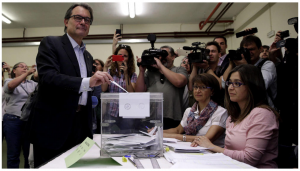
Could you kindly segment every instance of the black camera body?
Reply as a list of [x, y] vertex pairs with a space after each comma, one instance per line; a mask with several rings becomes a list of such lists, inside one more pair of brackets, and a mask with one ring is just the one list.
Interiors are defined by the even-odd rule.
[[154, 59], [154, 58], [158, 58], [158, 60], [160, 56], [161, 57], [163, 58], [160, 60], [164, 60], [168, 55], [168, 52], [166, 50], [156, 49], [152, 48], [154, 49], [144, 50], [141, 57], [142, 60], [141, 65], [144, 66], [150, 66], [157, 63], [156, 62]]
[[184, 46], [183, 49], [186, 50], [192, 50], [192, 52], [188, 54], [188, 58], [190, 63], [203, 63], [203, 60], [205, 60], [209, 62], [210, 58], [209, 55], [210, 51], [209, 49], [201, 48], [200, 49], [199, 45], [204, 44], [206, 43], [197, 42], [193, 42], [192, 45], [192, 47]]
[[249, 65], [251, 62], [251, 58], [250, 51], [246, 48], [240, 47], [242, 48], [238, 48], [237, 50], [229, 50], [228, 57], [229, 57], [231, 61], [236, 60], [242, 60], [242, 58], [241, 54], [243, 54], [245, 59]]
[[282, 39], [286, 38], [284, 37], [289, 37], [290, 36], [289, 31], [290, 30], [286, 30], [280, 33], [281, 40]]
[[154, 70], [155, 68], [150, 65], [156, 64], [156, 60], [155, 62], [154, 58], [160, 59], [158, 58], [161, 57], [163, 58], [160, 60], [165, 60], [168, 55], [168, 52], [165, 50], [158, 49], [154, 48], [154, 44], [156, 40], [156, 35], [154, 34], [149, 34], [147, 38], [149, 40], [151, 44], [151, 48], [149, 49], [144, 50], [141, 57], [142, 61], [141, 63], [137, 63], [138, 66], [143, 65], [141, 66], [146, 66], [148, 70]]

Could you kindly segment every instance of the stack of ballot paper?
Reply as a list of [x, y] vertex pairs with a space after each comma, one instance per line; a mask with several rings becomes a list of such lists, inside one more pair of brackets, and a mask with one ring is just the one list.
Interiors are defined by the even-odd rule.
[[207, 148], [198, 146], [196, 147], [191, 147], [191, 142], [178, 142], [176, 143], [164, 143], [164, 145], [171, 147], [171, 150], [172, 148], [174, 152], [185, 153], [195, 153], [200, 152], [206, 149], [209, 149]]
[[165, 158], [171, 163], [174, 164], [171, 168], [175, 169], [182, 168], [231, 168], [250, 169], [255, 169], [255, 167], [253, 167], [247, 164], [240, 162], [229, 157], [224, 155], [223, 153], [217, 153], [200, 155], [180, 154], [170, 151], [166, 153], [164, 153]]

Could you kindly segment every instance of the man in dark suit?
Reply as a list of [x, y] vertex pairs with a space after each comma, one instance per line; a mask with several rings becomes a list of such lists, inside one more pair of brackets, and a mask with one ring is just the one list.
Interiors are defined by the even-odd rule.
[[220, 45], [221, 49], [221, 56], [219, 60], [218, 66], [220, 66], [225, 70], [226, 70], [229, 64], [229, 59], [226, 52], [227, 46], [227, 39], [223, 36], [219, 36], [215, 37], [213, 41], [219, 42], [217, 43]]
[[43, 39], [40, 44], [36, 60], [39, 77], [39, 86], [36, 105], [32, 111], [29, 121], [30, 127], [30, 140], [33, 145], [34, 155], [34, 166], [39, 167], [69, 149], [85, 140], [86, 136], [92, 139], [92, 116], [91, 93], [92, 87], [98, 86], [104, 83], [109, 83], [109, 80], [113, 80], [109, 73], [97, 71], [92, 77], [92, 70], [93, 58], [89, 52], [85, 50], [85, 46], [81, 40], [88, 35], [90, 25], [92, 24], [93, 18], [92, 9], [86, 4], [75, 4], [70, 7], [66, 13], [64, 21], [65, 27], [65, 35], [58, 37], [50, 36]]

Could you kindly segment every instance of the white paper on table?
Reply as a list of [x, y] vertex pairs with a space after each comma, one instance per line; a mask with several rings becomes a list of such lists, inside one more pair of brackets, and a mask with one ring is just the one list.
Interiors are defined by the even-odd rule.
[[163, 138], [163, 142], [166, 143], [176, 143], [180, 140], [173, 138]]
[[198, 147], [193, 147], [189, 146], [191, 145], [191, 142], [179, 142], [175, 143], [163, 143], [163, 144], [174, 148], [175, 149], [193, 150], [203, 150], [208, 149], [208, 148], [197, 146]]
[[119, 96], [119, 116], [125, 118], [145, 118], [150, 116], [150, 93], [120, 93]]

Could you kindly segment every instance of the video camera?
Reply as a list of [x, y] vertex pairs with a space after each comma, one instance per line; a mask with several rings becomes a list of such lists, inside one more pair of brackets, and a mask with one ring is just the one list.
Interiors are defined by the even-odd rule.
[[247, 48], [240, 47], [242, 48], [238, 48], [237, 50], [229, 50], [229, 52], [228, 57], [229, 57], [231, 61], [236, 60], [242, 60], [242, 58], [241, 54], [243, 54], [245, 59], [249, 65], [251, 63], [251, 59], [250, 52]]
[[142, 62], [137, 64], [138, 66], [142, 65], [143, 66], [147, 66], [147, 69], [152, 69], [154, 68], [150, 66], [157, 63], [156, 62], [154, 59], [155, 58], [163, 57], [162, 58], [161, 60], [165, 60], [168, 55], [168, 52], [165, 50], [158, 49], [154, 48], [154, 44], [156, 40], [156, 35], [154, 34], [149, 34], [147, 38], [150, 42], [151, 44], [151, 48], [149, 49], [144, 50], [141, 57], [142, 61]]
[[203, 63], [203, 60], [205, 60], [209, 62], [210, 58], [209, 55], [210, 51], [209, 49], [201, 48], [200, 49], [199, 45], [204, 44], [206, 43], [197, 42], [193, 42], [192, 45], [192, 47], [186, 46], [183, 47], [184, 50], [192, 50], [192, 52], [188, 54], [188, 58], [190, 63]]

